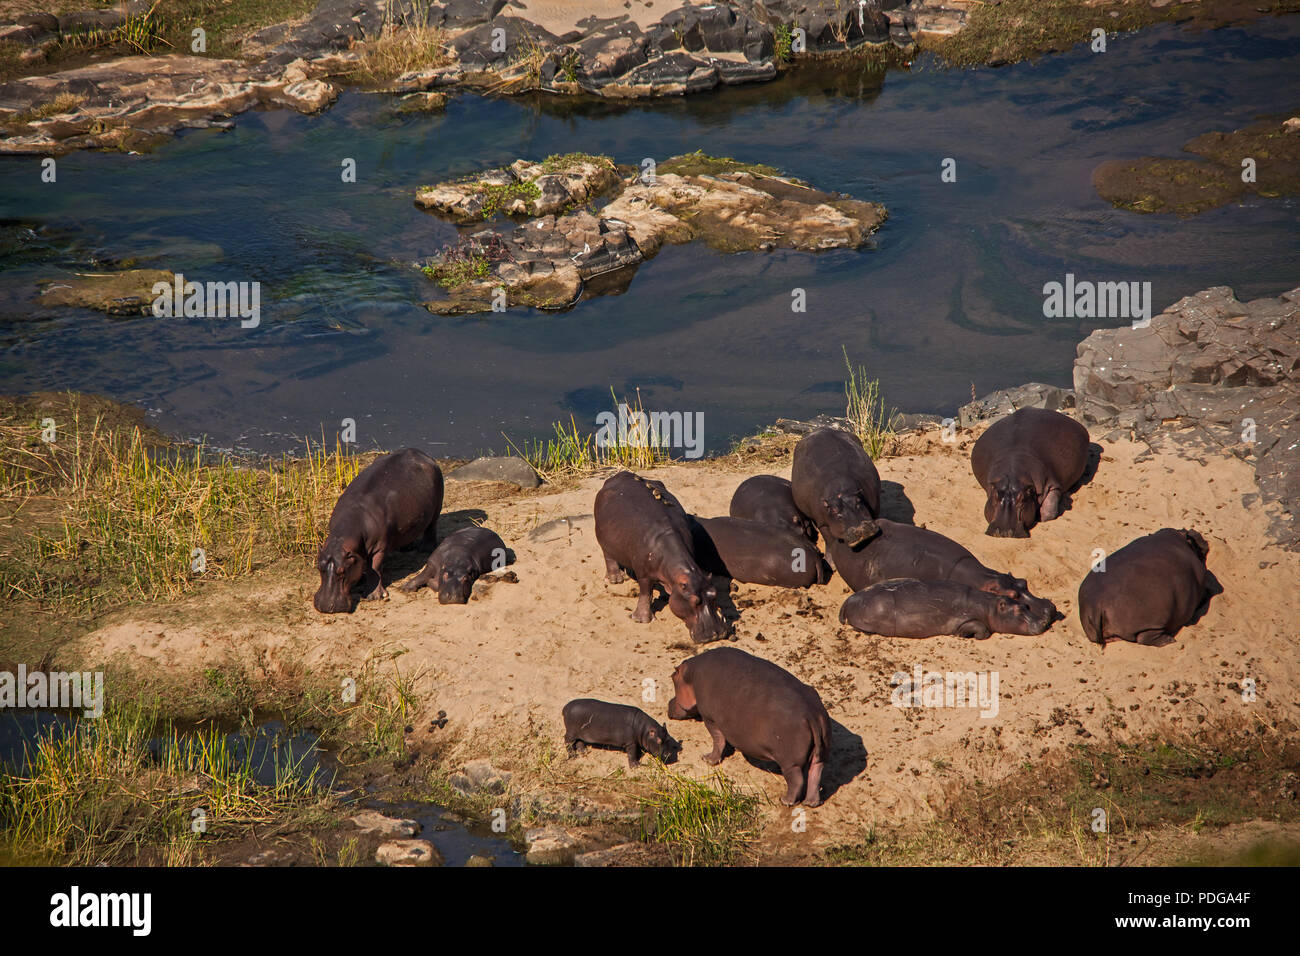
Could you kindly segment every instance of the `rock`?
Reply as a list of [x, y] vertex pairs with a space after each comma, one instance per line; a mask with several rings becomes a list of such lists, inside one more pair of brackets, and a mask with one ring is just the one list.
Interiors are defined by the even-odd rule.
[[467, 762], [462, 773], [453, 774], [448, 777], [449, 785], [460, 794], [466, 796], [477, 794], [505, 794], [512, 776], [509, 772], [496, 770], [486, 758]]
[[1270, 530], [1285, 548], [1300, 550], [1300, 531], [1294, 518], [1300, 508], [1300, 287], [1278, 297], [1239, 302], [1229, 287], [1215, 287], [1177, 301], [1143, 328], [1122, 327], [1095, 331], [1078, 345], [1074, 371], [1075, 391], [1083, 422], [1107, 428], [1120, 427], [1144, 441], [1164, 436], [1178, 442], [1223, 449], [1253, 461], [1262, 497], [1280, 504], [1282, 513]]
[[579, 854], [574, 858], [574, 866], [579, 867], [623, 867], [652, 865], [653, 852], [646, 844], [630, 842], [603, 849]]
[[507, 482], [522, 488], [535, 488], [541, 484], [541, 480], [530, 464], [523, 459], [515, 456], [506, 457], [481, 457], [450, 472], [446, 477], [448, 481], [494, 481]]
[[507, 169], [494, 169], [457, 180], [418, 189], [415, 195], [416, 204], [462, 223], [481, 221], [498, 214], [540, 216], [557, 213], [592, 200], [617, 182], [618, 178], [613, 162], [608, 157], [574, 154], [569, 157], [554, 157], [539, 164], [518, 160]]
[[42, 307], [74, 307], [94, 309], [112, 315], [130, 316], [150, 314], [155, 297], [153, 290], [155, 283], [174, 283], [174, 275], [170, 271], [139, 269], [114, 273], [77, 275], [45, 282], [36, 301]]
[[420, 832], [420, 824], [414, 820], [393, 818], [372, 810], [367, 810], [350, 818], [351, 822], [364, 833], [376, 834], [385, 837], [393, 836], [404, 837], [414, 837]]
[[388, 866], [409, 867], [415, 866], [424, 867], [442, 866], [444, 859], [430, 841], [419, 839], [403, 839], [385, 842], [376, 849], [375, 859], [377, 863]]
[[829, 427], [836, 428], [843, 431], [851, 431], [847, 418], [830, 416], [821, 414], [810, 420], [804, 421], [778, 418], [771, 428], [780, 433], [799, 435], [805, 435], [820, 428]]
[[563, 866], [573, 865], [576, 854], [577, 840], [564, 829], [557, 826], [528, 829], [524, 835], [528, 847], [525, 858], [527, 863], [532, 865]]
[[469, 856], [465, 863], [465, 867], [493, 867], [494, 863], [493, 858], [477, 854]]
[[1074, 393], [1070, 390], [1040, 383], [1030, 383], [1022, 386], [996, 391], [961, 407], [958, 412], [958, 420], [961, 428], [966, 429], [981, 421], [999, 419], [1021, 408], [1038, 408], [1056, 411], [1070, 409], [1075, 406]]

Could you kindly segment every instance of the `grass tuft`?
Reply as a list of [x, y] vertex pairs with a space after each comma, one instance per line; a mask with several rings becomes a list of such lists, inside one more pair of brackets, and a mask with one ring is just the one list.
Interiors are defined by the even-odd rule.
[[845, 414], [853, 432], [873, 459], [883, 457], [897, 448], [898, 436], [894, 425], [897, 409], [887, 411], [880, 390], [878, 380], [867, 380], [865, 367], [860, 366], [855, 369], [848, 358], [847, 349], [843, 348], [848, 378], [845, 384], [846, 406]]
[[675, 864], [681, 866], [720, 866], [752, 863], [756, 857], [759, 828], [759, 798], [740, 790], [720, 772], [714, 772], [701, 781], [670, 771], [659, 760], [652, 760], [656, 778], [652, 795], [643, 799], [642, 805], [652, 821], [653, 832], [643, 832], [642, 839], [666, 845]]

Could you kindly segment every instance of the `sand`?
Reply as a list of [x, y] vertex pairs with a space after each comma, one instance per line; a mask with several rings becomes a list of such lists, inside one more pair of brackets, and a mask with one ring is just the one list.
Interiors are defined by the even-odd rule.
[[[737, 647], [777, 662], [819, 690], [835, 724], [829, 799], [810, 814], [805, 838], [820, 846], [857, 840], [870, 825], [928, 815], [954, 778], [993, 780], [1072, 743], [1182, 730], [1245, 717], [1273, 723], [1300, 719], [1300, 667], [1294, 622], [1300, 617], [1300, 556], [1270, 544], [1250, 465], [1227, 456], [1200, 461], [1130, 441], [1106, 442], [1098, 472], [1060, 519], [1037, 526], [1028, 541], [984, 536], [983, 497], [969, 470], [970, 432], [957, 444], [943, 444], [933, 431], [908, 438], [902, 455], [880, 461], [887, 517], [914, 520], [964, 543], [987, 565], [1025, 577], [1034, 593], [1052, 598], [1066, 617], [1041, 637], [895, 639], [868, 636], [838, 624], [837, 611], [848, 590], [841, 580], [803, 592], [742, 584], [731, 596], [739, 610]], [[599, 477], [567, 490], [474, 501], [474, 487], [452, 484], [441, 533], [464, 523], [477, 507], [517, 553], [518, 583], [498, 583], [465, 606], [440, 606], [431, 591], [362, 605], [355, 614], [324, 617], [310, 607], [316, 579], [311, 567], [207, 587], [179, 604], [127, 612], [81, 641], [81, 657], [96, 662], [119, 655], [147, 672], [158, 666], [179, 680], [232, 655], [267, 675], [298, 673], [303, 663], [319, 674], [358, 675], [367, 660], [400, 652], [402, 673], [418, 674], [424, 711], [447, 710], [455, 760], [487, 755], [526, 788], [538, 784], [539, 772], [519, 744], [540, 735], [560, 754], [562, 704], [580, 695], [636, 704], [663, 720], [675, 665], [693, 652], [685, 627], [664, 608], [648, 626], [631, 622], [636, 584], [606, 585], [590, 516]], [[1097, 548], [1109, 551], [1164, 526], [1195, 527], [1209, 542], [1208, 566], [1224, 588], [1202, 619], [1165, 648], [1113, 643], [1104, 650], [1087, 642], [1077, 619], [1076, 593]], [[995, 718], [969, 708], [900, 709], [891, 704], [891, 676], [919, 666], [928, 671], [997, 671], [1000, 694]], [[734, 488], [751, 473], [790, 474], [788, 455], [744, 466], [737, 458], [673, 465], [645, 473], [665, 482], [687, 509], [705, 515], [725, 514]], [[625, 761], [621, 753], [590, 751], [550, 774], [571, 781], [610, 781]], [[709, 736], [699, 722], [671, 721], [670, 730], [686, 744], [676, 769], [702, 777]], [[780, 777], [733, 754], [721, 766], [728, 776], [776, 801], [784, 790]], [[1246, 704], [1235, 685], [1253, 677], [1259, 699]], [[773, 802], [765, 808], [770, 826], [790, 812]], [[655, 701], [641, 702], [645, 680], [655, 681]]]

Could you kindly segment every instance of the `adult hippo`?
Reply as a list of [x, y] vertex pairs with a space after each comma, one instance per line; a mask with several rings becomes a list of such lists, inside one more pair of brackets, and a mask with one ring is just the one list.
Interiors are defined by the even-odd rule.
[[648, 753], [667, 763], [673, 762], [682, 745], [670, 735], [666, 727], [637, 707], [584, 698], [572, 700], [563, 707], [562, 714], [566, 730], [565, 739], [566, 749], [572, 757], [587, 745], [614, 747], [626, 753], [629, 767], [638, 767], [641, 753]]
[[467, 604], [474, 582], [485, 573], [502, 569], [509, 564], [512, 556], [502, 540], [495, 532], [483, 527], [472, 527], [459, 530], [447, 536], [430, 556], [424, 568], [411, 580], [399, 586], [399, 590], [410, 592], [416, 591], [427, 584], [437, 589], [439, 604]]
[[627, 470], [611, 476], [596, 495], [594, 510], [595, 533], [605, 560], [607, 582], [618, 583], [625, 579], [623, 568], [631, 572], [639, 587], [639, 601], [631, 618], [640, 623], [651, 622], [653, 583], [659, 583], [668, 594], [669, 609], [685, 623], [694, 642], [702, 643], [728, 636], [730, 629], [717, 605], [717, 592], [694, 558], [692, 531], [687, 515], [662, 482], [645, 479]]
[[815, 544], [818, 537], [817, 527], [811, 519], [797, 508], [794, 500], [790, 481], [773, 475], [756, 475], [745, 480], [738, 486], [731, 499], [729, 513], [731, 517], [747, 519], [788, 529], [792, 528]]
[[436, 542], [436, 525], [443, 501], [444, 488], [441, 470], [432, 458], [417, 449], [408, 448], [381, 456], [359, 473], [345, 489], [331, 513], [327, 536], [318, 553], [317, 564], [321, 582], [312, 602], [321, 613], [336, 613], [352, 610], [350, 592], [369, 570], [374, 572], [377, 581], [365, 598], [372, 600], [388, 597], [382, 579], [382, 565], [387, 554], [420, 540], [430, 547]]
[[946, 635], [984, 639], [995, 633], [1035, 636], [1046, 631], [1054, 620], [1055, 608], [1050, 616], [1039, 613], [1024, 600], [993, 594], [951, 581], [895, 579], [881, 582], [850, 595], [841, 607], [839, 621], [866, 633], [897, 637], [918, 638]]
[[1081, 623], [1089, 641], [1104, 645], [1108, 640], [1119, 639], [1145, 645], [1165, 644], [1201, 613], [1213, 593], [1207, 585], [1209, 574], [1206, 563], [1208, 544], [1196, 530], [1166, 528], [1137, 539], [1105, 558], [1105, 571], [1093, 570], [1084, 578], [1077, 595]]
[[907, 578], [952, 582], [1028, 604], [1036, 617], [1054, 621], [1057, 611], [1052, 601], [1032, 596], [1025, 580], [1004, 572], [997, 572], [985, 566], [967, 549], [955, 541], [937, 532], [881, 518], [876, 520], [881, 533], [857, 551], [838, 541], [830, 541], [828, 553], [841, 577], [856, 592], [886, 580]]
[[971, 466], [975, 477], [986, 493], [985, 518], [989, 523], [986, 532], [990, 536], [1024, 538], [1037, 522], [1055, 519], [1061, 513], [1065, 494], [1081, 480], [1088, 464], [1089, 436], [1085, 427], [1062, 413], [1043, 409], [1023, 408], [994, 423], [979, 438], [972, 449]]
[[704, 652], [681, 663], [672, 673], [675, 693], [667, 706], [670, 719], [702, 719], [713, 740], [713, 750], [702, 758], [711, 766], [719, 764], [728, 743], [749, 758], [777, 763], [788, 787], [782, 803], [789, 807], [801, 801], [812, 808], [821, 804], [820, 781], [830, 752], [831, 730], [829, 716], [817, 692], [777, 665], [734, 648], [722, 647]]
[[805, 536], [789, 528], [733, 517], [702, 518], [691, 515], [694, 553], [700, 567], [708, 573], [724, 576], [741, 582], [791, 588], [804, 588], [829, 582], [832, 572], [819, 551]]
[[837, 538], [852, 547], [857, 547], [880, 533], [875, 520], [880, 511], [880, 479], [874, 464], [855, 437], [839, 429], [821, 428], [808, 434], [799, 441], [793, 452], [791, 487], [793, 499], [798, 510], [809, 517], [826, 539]]

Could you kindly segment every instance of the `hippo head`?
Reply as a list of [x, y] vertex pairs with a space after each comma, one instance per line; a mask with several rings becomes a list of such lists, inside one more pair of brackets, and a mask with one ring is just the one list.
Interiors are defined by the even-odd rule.
[[[1029, 600], [999, 596], [990, 615], [989, 625], [992, 631], [1016, 635], [1036, 635], [1044, 633], [1054, 622], [1056, 614], [1055, 606], [1049, 601], [1034, 598]], [[1051, 610], [1046, 610], [1043, 605]]]
[[688, 625], [693, 642], [704, 643], [726, 637], [730, 632], [730, 628], [717, 605], [718, 593], [705, 574], [696, 567], [680, 570], [671, 577], [671, 586], [669, 590], [669, 605], [671, 612]]
[[827, 515], [827, 524], [830, 536], [842, 540], [851, 548], [856, 548], [880, 534], [880, 529], [860, 493], [839, 494], [821, 501]]
[[468, 603], [476, 576], [470, 567], [450, 567], [443, 565], [436, 576], [439, 604], [464, 604]]
[[1039, 502], [1037, 493], [1033, 485], [1021, 479], [1005, 477], [990, 483], [987, 500], [984, 511], [988, 526], [985, 534], [997, 537], [1029, 538], [1029, 529], [1039, 521]]
[[698, 717], [698, 703], [693, 689], [686, 676], [687, 662], [683, 662], [674, 671], [672, 677], [675, 691], [674, 696], [668, 703], [668, 715], [671, 719], [680, 720], [693, 719]]
[[1208, 544], [1202, 535], [1196, 531], [1191, 529], [1182, 529], [1180, 532], [1185, 539], [1188, 545], [1197, 555], [1202, 564], [1206, 564], [1206, 558], [1208, 554]]
[[1045, 620], [1049, 625], [1057, 619], [1058, 610], [1052, 601], [1034, 596], [1027, 587], [1027, 581], [1007, 573], [998, 573], [981, 585], [981, 590], [1026, 604], [1036, 619]]
[[314, 607], [321, 613], [335, 613], [348, 612], [352, 610], [351, 590], [364, 577], [365, 563], [359, 550], [359, 542], [347, 541], [331, 535], [320, 548], [317, 559], [317, 567], [320, 574], [320, 585], [313, 599]]
[[665, 725], [657, 723], [644, 730], [638, 743], [643, 750], [666, 763], [673, 763], [682, 748], [682, 744], [670, 735]]

